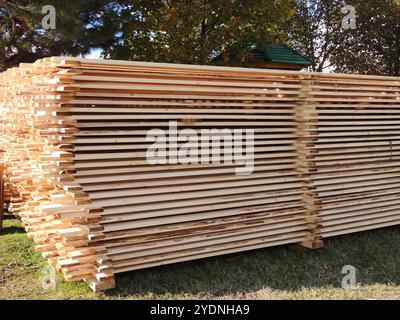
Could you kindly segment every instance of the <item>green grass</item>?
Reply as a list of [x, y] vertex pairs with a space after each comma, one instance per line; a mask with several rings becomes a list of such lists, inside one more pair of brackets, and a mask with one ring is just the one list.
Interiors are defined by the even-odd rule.
[[[6, 219], [5, 228], [0, 235], [0, 299], [232, 299], [400, 299], [400, 293], [400, 226], [334, 238], [325, 240], [325, 247], [319, 250], [303, 252], [289, 250], [287, 246], [263, 249], [239, 254], [201, 260], [138, 271], [117, 275], [116, 280], [117, 288], [101, 293], [93, 293], [83, 282], [73, 283], [65, 282], [61, 274], [57, 275], [57, 289], [46, 290], [41, 287], [42, 268], [47, 265], [41, 255], [33, 250], [33, 242], [28, 238], [16, 220]], [[357, 278], [358, 284], [356, 289], [346, 290], [341, 288], [341, 268], [349, 264], [355, 266], [358, 271]]]

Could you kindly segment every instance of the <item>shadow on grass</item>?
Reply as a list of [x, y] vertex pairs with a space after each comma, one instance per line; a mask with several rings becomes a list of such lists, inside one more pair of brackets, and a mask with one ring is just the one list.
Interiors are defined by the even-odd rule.
[[13, 234], [21, 233], [25, 233], [25, 229], [23, 227], [13, 226], [6, 227], [2, 226], [4, 227], [0, 230], [0, 235]]
[[188, 262], [119, 274], [116, 277], [116, 288], [105, 292], [109, 297], [138, 296], [153, 298], [157, 296], [167, 297], [172, 295], [189, 296], [224, 296], [248, 294], [268, 288], [289, 291], [295, 291], [302, 288], [325, 287], [333, 287], [340, 288], [343, 276], [341, 272], [344, 265], [351, 265], [357, 268], [357, 280], [363, 284], [400, 284], [399, 250], [400, 236], [400, 227], [393, 227], [326, 239], [324, 243], [324, 248], [314, 251], [301, 252], [289, 250], [287, 246], [269, 248], [231, 255]]
[[15, 216], [6, 213], [3, 217], [3, 225], [1, 230], [0, 231], [0, 235], [13, 234], [21, 233], [25, 233], [25, 229], [21, 226], [20, 225], [18, 221], [16, 220]]
[[3, 220], [14, 220], [17, 218], [13, 215], [9, 214], [5, 214], [3, 218]]

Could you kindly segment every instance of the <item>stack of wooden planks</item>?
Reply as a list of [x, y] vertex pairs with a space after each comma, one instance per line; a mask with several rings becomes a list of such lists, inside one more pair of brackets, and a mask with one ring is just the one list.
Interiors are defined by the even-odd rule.
[[321, 222], [320, 234], [326, 237], [400, 224], [400, 192], [399, 186], [400, 178], [400, 78], [330, 74], [315, 75], [308, 85], [310, 89], [304, 107], [308, 112], [304, 122], [309, 126], [308, 135], [313, 140], [308, 149], [308, 158], [312, 164], [308, 171], [313, 191], [313, 203]]
[[18, 68], [9, 69], [1, 75], [1, 148], [4, 152], [3, 156], [6, 199], [9, 203], [9, 210], [20, 218], [28, 234], [37, 243], [37, 249], [43, 252], [43, 256], [56, 268], [63, 271], [67, 280], [85, 279], [96, 289], [112, 287], [114, 278], [111, 266], [107, 259], [106, 248], [93, 242], [91, 237], [101, 234], [99, 209], [93, 209], [88, 196], [74, 180], [71, 171], [74, 156], [70, 147], [62, 142], [63, 137], [77, 131], [70, 120], [54, 115], [62, 100], [71, 98], [71, 94], [62, 91], [54, 81], [56, 73], [61, 72], [54, 63], [39, 61], [35, 65], [23, 64]]
[[[5, 196], [9, 209], [21, 219], [29, 235], [52, 265], [63, 272], [67, 280], [86, 280], [95, 291], [113, 287], [115, 273], [171, 263], [290, 243], [299, 243], [310, 248], [321, 247], [323, 237], [381, 227], [399, 223], [397, 193], [397, 133], [400, 84], [395, 78], [337, 75], [241, 68], [233, 68], [53, 57], [8, 70], [0, 75], [1, 146], [4, 164]], [[220, 133], [243, 131], [238, 140], [246, 144], [246, 132], [255, 132], [251, 172], [238, 175], [238, 162], [192, 159], [184, 163], [176, 158], [186, 141], [181, 136], [197, 134], [204, 149], [197, 146], [200, 155], [212, 148], [206, 144], [223, 138]], [[149, 163], [148, 151], [155, 141], [149, 141], [149, 131], [167, 134], [161, 148], [167, 156], [164, 162]], [[233, 145], [224, 146], [216, 152], [222, 157]], [[249, 160], [246, 156], [234, 149], [233, 155]]]

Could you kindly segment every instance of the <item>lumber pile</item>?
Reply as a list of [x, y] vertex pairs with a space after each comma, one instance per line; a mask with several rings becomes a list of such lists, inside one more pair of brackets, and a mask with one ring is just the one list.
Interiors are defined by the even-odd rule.
[[[10, 69], [0, 75], [0, 138], [4, 167], [5, 197], [9, 210], [19, 217], [45, 258], [69, 280], [86, 280], [95, 291], [114, 286], [114, 273], [295, 242], [310, 248], [319, 248], [324, 237], [399, 224], [397, 190], [398, 156], [397, 151], [400, 95], [399, 82], [394, 78], [320, 74], [240, 68], [231, 68], [53, 57]], [[148, 138], [149, 131], [169, 132], [162, 149], [174, 159], [184, 142], [179, 139], [169, 141], [183, 132], [207, 132], [199, 139], [213, 141], [218, 130], [254, 130], [254, 167], [250, 174], [237, 174], [238, 163], [233, 162], [195, 161], [184, 163], [175, 160], [154, 164], [148, 161], [147, 152], [152, 144]], [[227, 149], [221, 148], [218, 155], [222, 156]]]
[[308, 149], [311, 165], [308, 171], [314, 193], [313, 197], [316, 213], [321, 220], [320, 236], [326, 237], [400, 224], [399, 206], [400, 202], [399, 176], [400, 170], [400, 130], [400, 79], [387, 77], [324, 74], [315, 76], [308, 84], [310, 89], [305, 106], [309, 113], [305, 118], [305, 123], [309, 126], [308, 135], [313, 141]]

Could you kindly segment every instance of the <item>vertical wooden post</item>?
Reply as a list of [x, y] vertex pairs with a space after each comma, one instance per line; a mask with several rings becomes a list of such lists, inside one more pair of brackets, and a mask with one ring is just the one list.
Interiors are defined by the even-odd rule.
[[302, 79], [300, 92], [297, 98], [296, 108], [295, 112], [297, 125], [296, 132], [296, 139], [295, 144], [297, 155], [297, 168], [299, 177], [302, 182], [302, 200], [305, 210], [306, 218], [308, 229], [308, 233], [304, 240], [300, 245], [309, 249], [316, 249], [323, 246], [319, 230], [320, 229], [319, 206], [315, 199], [314, 182], [312, 175], [315, 169], [313, 144], [314, 134], [316, 128], [314, 124], [317, 113], [315, 102], [311, 99], [313, 90], [313, 85], [315, 82], [312, 76]]

